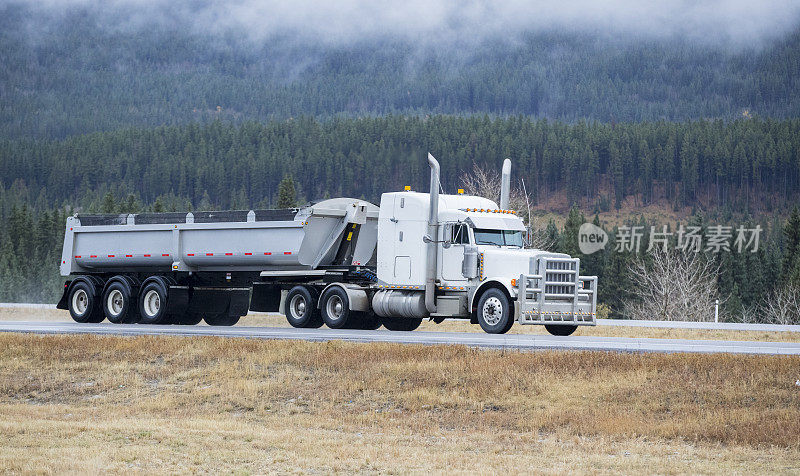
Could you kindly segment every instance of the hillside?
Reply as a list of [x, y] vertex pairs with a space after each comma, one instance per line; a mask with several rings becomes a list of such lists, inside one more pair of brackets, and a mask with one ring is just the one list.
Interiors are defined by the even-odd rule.
[[220, 119], [234, 121], [282, 119], [304, 115], [319, 117], [397, 114], [461, 114], [522, 115], [573, 122], [580, 119], [614, 122], [719, 118], [731, 120], [747, 114], [783, 118], [800, 114], [800, 75], [800, 31], [756, 43], [735, 46], [686, 40], [679, 36], [644, 38], [591, 31], [537, 30], [509, 37], [496, 36], [465, 44], [416, 43], [402, 37], [367, 38], [332, 44], [276, 35], [254, 42], [238, 31], [195, 30], [178, 21], [134, 24], [127, 16], [108, 27], [98, 12], [75, 1], [55, 19], [37, 14], [29, 2], [5, 2], [0, 8], [0, 95], [0, 137], [55, 137], [134, 126], [153, 126]]
[[582, 123], [573, 124], [516, 117], [507, 119], [391, 116], [382, 118], [321, 121], [308, 118], [238, 126], [223, 122], [145, 129], [131, 129], [73, 137], [65, 140], [0, 140], [0, 199], [4, 187], [11, 198], [44, 207], [63, 204], [85, 208], [97, 205], [106, 193], [150, 203], [159, 198], [180, 201], [180, 207], [248, 208], [274, 206], [278, 183], [285, 175], [295, 176], [302, 199], [317, 200], [329, 196], [355, 196], [378, 202], [381, 193], [410, 185], [418, 190], [426, 188], [427, 167], [423, 159], [429, 151], [441, 159], [443, 186], [451, 192], [463, 185], [459, 178], [475, 164], [495, 171], [506, 157], [513, 159], [515, 180], [522, 179], [535, 207], [565, 212], [575, 202], [588, 211], [646, 207], [652, 204], [679, 209], [687, 207], [706, 209], [724, 207], [740, 213], [788, 210], [800, 194], [800, 120], [769, 120], [705, 121], [681, 123], [655, 122], [620, 124]]

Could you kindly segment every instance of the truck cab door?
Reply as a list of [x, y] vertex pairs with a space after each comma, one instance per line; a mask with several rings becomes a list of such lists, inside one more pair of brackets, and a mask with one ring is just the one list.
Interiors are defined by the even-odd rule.
[[449, 282], [466, 282], [467, 278], [463, 276], [462, 267], [465, 245], [469, 245], [469, 235], [468, 224], [455, 222], [457, 223], [446, 223], [443, 228], [442, 241], [440, 244], [440, 263], [439, 267], [442, 279]]

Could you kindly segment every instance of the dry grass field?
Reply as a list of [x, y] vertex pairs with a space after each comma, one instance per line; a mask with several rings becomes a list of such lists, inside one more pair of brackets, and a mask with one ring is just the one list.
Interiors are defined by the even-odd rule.
[[[598, 326], [577, 329], [575, 335], [606, 337], [627, 337], [648, 338], [756, 341], [785, 342], [800, 342], [800, 332], [767, 332], [685, 329], [667, 329], [635, 327]], [[72, 321], [67, 311], [52, 309], [0, 308], [0, 321], [18, 320], [23, 321]], [[418, 330], [438, 332], [483, 332], [480, 327], [463, 320], [449, 320], [439, 324], [425, 320]], [[252, 313], [240, 319], [239, 326], [272, 327], [289, 327], [285, 317], [276, 314]], [[514, 334], [548, 334], [542, 326], [527, 326], [515, 325], [509, 333]]]
[[775, 357], [558, 352], [508, 353], [449, 346], [293, 342], [217, 338], [0, 335], [0, 473], [129, 472], [232, 472], [241, 474], [275, 472], [524, 473], [795, 473], [800, 472], [800, 367], [799, 357]]

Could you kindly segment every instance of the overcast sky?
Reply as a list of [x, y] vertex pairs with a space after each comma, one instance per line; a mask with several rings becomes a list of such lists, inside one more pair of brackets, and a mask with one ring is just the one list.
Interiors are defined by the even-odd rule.
[[736, 46], [754, 44], [782, 36], [797, 27], [800, 16], [800, 0], [562, 0], [558, 1], [414, 0], [284, 0], [15, 0], [28, 5], [35, 13], [31, 23], [34, 27], [62, 17], [64, 13], [82, 8], [95, 13], [101, 26], [112, 29], [146, 27], [155, 23], [187, 27], [201, 33], [223, 34], [231, 31], [243, 33], [253, 41], [261, 41], [276, 34], [287, 35], [324, 43], [339, 44], [375, 38], [405, 39], [414, 42], [460, 42], [490, 38], [513, 39], [524, 33], [546, 30], [600, 32], [611, 36], [660, 38], [676, 36], [702, 42]]

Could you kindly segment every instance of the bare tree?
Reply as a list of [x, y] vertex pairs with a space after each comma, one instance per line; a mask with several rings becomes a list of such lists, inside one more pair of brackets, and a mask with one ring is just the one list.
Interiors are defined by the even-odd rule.
[[[511, 187], [509, 198], [509, 207], [517, 213], [529, 229], [529, 243], [532, 248], [541, 249], [551, 249], [555, 243], [548, 239], [543, 226], [539, 225], [531, 215], [530, 199], [524, 181], [520, 178], [515, 186]], [[481, 196], [499, 202], [501, 190], [501, 176], [498, 171], [482, 168], [475, 163], [471, 172], [463, 172], [459, 180], [467, 194]]]
[[645, 257], [638, 257], [629, 267], [634, 284], [634, 294], [636, 299], [626, 303], [626, 312], [633, 319], [707, 321], [713, 320], [715, 301], [718, 295], [716, 279], [719, 268], [699, 253], [685, 253], [675, 250], [666, 250], [660, 249]]
[[757, 316], [761, 322], [787, 325], [796, 324], [800, 324], [800, 287], [789, 285], [778, 288], [768, 295], [764, 302], [757, 306]]

